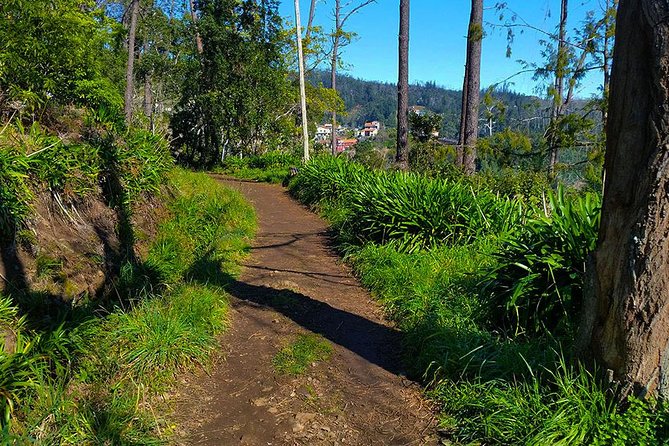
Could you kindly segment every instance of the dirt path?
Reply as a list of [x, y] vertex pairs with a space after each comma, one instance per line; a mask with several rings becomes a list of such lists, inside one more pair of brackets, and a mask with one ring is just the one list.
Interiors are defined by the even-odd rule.
[[[402, 367], [398, 357], [399, 333], [383, 320], [380, 309], [329, 247], [324, 222], [295, 202], [278, 186], [221, 179], [226, 185], [240, 190], [254, 205], [258, 211], [259, 231], [242, 276], [229, 288], [232, 295], [231, 328], [223, 339], [224, 359], [213, 367], [211, 374], [194, 377], [183, 383], [182, 400], [177, 407], [178, 417], [186, 424], [182, 444], [205, 445], [413, 445], [436, 444], [433, 416], [416, 386], [402, 377]], [[278, 351], [301, 334], [311, 332], [322, 335], [333, 346], [334, 352], [329, 360], [312, 364], [306, 373], [297, 377], [279, 375], [271, 362]]]

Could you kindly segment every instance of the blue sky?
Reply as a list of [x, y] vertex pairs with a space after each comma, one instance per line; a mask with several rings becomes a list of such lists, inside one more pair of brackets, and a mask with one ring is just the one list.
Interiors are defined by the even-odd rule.
[[[412, 0], [411, 5], [410, 67], [410, 82], [433, 81], [448, 88], [461, 89], [464, 70], [466, 35], [469, 17], [470, 0]], [[360, 11], [348, 21], [348, 30], [358, 33], [357, 39], [344, 50], [343, 59], [348, 65], [348, 73], [359, 78], [391, 82], [397, 82], [397, 64], [398, 0], [377, 0], [377, 4], [371, 4]], [[482, 86], [500, 82], [521, 70], [518, 59], [534, 62], [541, 61], [539, 41], [544, 37], [540, 32], [527, 29], [521, 34], [517, 30], [511, 58], [506, 57], [507, 42], [505, 29], [495, 29], [486, 24], [486, 37], [483, 42], [482, 71]], [[527, 22], [538, 28], [553, 31], [558, 21], [560, 4], [559, 0], [507, 0], [508, 6]], [[571, 0], [569, 10], [569, 30], [578, 27], [583, 21], [587, 11], [600, 10], [601, 0]], [[334, 0], [319, 0], [315, 22], [326, 30], [332, 28]], [[536, 94], [537, 82], [528, 74], [513, 77], [511, 89], [524, 93]], [[578, 92], [579, 97], [589, 97], [598, 91], [602, 75], [593, 73], [584, 82]], [[497, 0], [485, 1], [484, 22], [500, 23], [499, 14], [494, 8]], [[280, 12], [289, 22], [294, 22], [294, 0], [281, 0]], [[309, 0], [300, 0], [304, 26], [308, 17]], [[341, 0], [344, 5], [349, 0]]]

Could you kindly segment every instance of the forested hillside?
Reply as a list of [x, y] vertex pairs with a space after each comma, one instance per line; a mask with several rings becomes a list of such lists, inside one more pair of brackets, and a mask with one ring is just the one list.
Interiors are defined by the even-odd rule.
[[[397, 101], [397, 86], [393, 84], [360, 79], [344, 74], [339, 74], [337, 89], [348, 113], [340, 118], [342, 125], [361, 128], [365, 121], [378, 120], [390, 127], [396, 127]], [[491, 91], [489, 100], [490, 114], [493, 118], [493, 132], [502, 128], [513, 128], [534, 132], [543, 130], [549, 118], [548, 103], [535, 96], [529, 96], [516, 93], [506, 88], [499, 87]], [[443, 116], [441, 132], [447, 138], [457, 138], [459, 131], [459, 123], [462, 106], [461, 91], [443, 88], [432, 82], [427, 82], [422, 84], [414, 84], [409, 86], [409, 102], [411, 106], [425, 107], [430, 111]], [[316, 85], [321, 84], [327, 87], [330, 83], [329, 73], [325, 71], [316, 71], [310, 74], [310, 81]]]

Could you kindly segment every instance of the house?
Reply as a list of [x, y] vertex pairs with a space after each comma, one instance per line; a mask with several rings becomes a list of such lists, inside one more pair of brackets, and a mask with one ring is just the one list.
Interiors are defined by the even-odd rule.
[[[331, 140], [332, 136], [332, 124], [325, 124], [317, 126], [316, 135], [315, 139], [320, 142], [325, 141]], [[341, 135], [346, 129], [341, 126], [337, 126], [337, 135]]]
[[341, 153], [349, 149], [355, 145], [359, 141], [356, 139], [338, 139], [337, 142], [337, 153]]
[[365, 122], [364, 127], [359, 133], [360, 137], [368, 138], [372, 138], [377, 136], [379, 132], [380, 128], [380, 121], [371, 121], [369, 122]]

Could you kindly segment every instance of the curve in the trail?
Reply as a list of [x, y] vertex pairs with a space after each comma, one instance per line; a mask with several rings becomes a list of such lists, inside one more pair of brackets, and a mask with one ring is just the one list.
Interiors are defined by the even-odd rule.
[[[214, 365], [210, 374], [194, 377], [184, 382], [177, 414], [184, 424], [183, 444], [226, 445], [411, 445], [435, 444], [434, 419], [417, 386], [404, 378], [399, 357], [400, 333], [383, 319], [380, 309], [330, 247], [326, 223], [294, 201], [278, 186], [218, 178], [222, 183], [243, 193], [257, 210], [259, 230], [241, 276], [227, 285], [231, 297], [231, 327], [223, 338], [224, 360]], [[296, 377], [281, 376], [273, 369], [272, 360], [277, 352], [298, 335], [315, 332], [333, 345], [334, 353], [329, 360], [313, 364], [306, 374]]]

